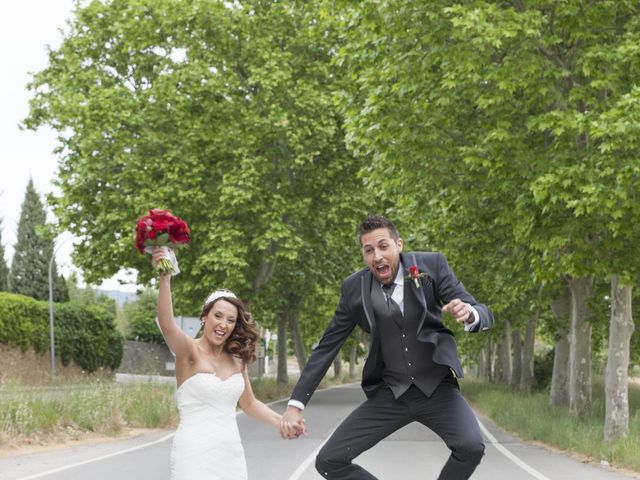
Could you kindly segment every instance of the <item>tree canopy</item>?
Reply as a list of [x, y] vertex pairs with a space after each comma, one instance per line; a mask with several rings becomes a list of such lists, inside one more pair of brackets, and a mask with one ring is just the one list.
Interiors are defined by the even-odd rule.
[[139, 256], [133, 248], [133, 224], [149, 208], [167, 208], [188, 221], [193, 233], [190, 247], [179, 255], [179, 261], [190, 278], [176, 278], [177, 306], [192, 313], [210, 290], [222, 286], [234, 289], [251, 301], [280, 270], [284, 278], [298, 272], [309, 286], [326, 276], [334, 264], [311, 257], [308, 252], [334, 243], [327, 237], [351, 238], [355, 218], [362, 215], [357, 161], [344, 147], [341, 120], [334, 106], [336, 68], [332, 63], [336, 38], [335, 25], [313, 3], [257, 1], [234, 4], [217, 1], [97, 1], [77, 10], [60, 48], [50, 52], [48, 68], [36, 74], [31, 85], [34, 95], [27, 124], [31, 129], [47, 123], [59, 133], [61, 160], [58, 179], [61, 195], [50, 197], [61, 227], [86, 240], [75, 249], [74, 262], [84, 270], [88, 282], [112, 276], [122, 266], [138, 267], [143, 282], [152, 278], [148, 257]]
[[[443, 251], [469, 290], [503, 320], [492, 335], [500, 335], [508, 323], [518, 333], [534, 317], [547, 339], [564, 330], [560, 320], [542, 312], [570, 281], [585, 287], [579, 309], [585, 321], [589, 296], [610, 278], [630, 286], [638, 283], [638, 239], [640, 154], [637, 131], [640, 93], [635, 83], [640, 65], [640, 6], [630, 0], [590, 2], [507, 1], [488, 2], [364, 0], [360, 2], [128, 0], [111, 0], [78, 7], [60, 47], [50, 52], [48, 67], [34, 75], [28, 128], [50, 125], [59, 133], [59, 195], [50, 198], [60, 225], [84, 240], [73, 255], [89, 282], [107, 278], [124, 266], [138, 268], [142, 283], [153, 280], [148, 260], [133, 249], [133, 224], [149, 208], [167, 208], [188, 221], [194, 234], [190, 247], [178, 255], [184, 275], [175, 278], [176, 307], [192, 315], [208, 292], [221, 285], [236, 290], [271, 327], [279, 317], [303, 319], [306, 345], [313, 343], [335, 302], [340, 279], [361, 263], [353, 243], [353, 227], [369, 212], [385, 214], [397, 223], [408, 249]], [[476, 352], [486, 339], [460, 335], [465, 351]], [[600, 314], [594, 338], [601, 343], [606, 327]]]

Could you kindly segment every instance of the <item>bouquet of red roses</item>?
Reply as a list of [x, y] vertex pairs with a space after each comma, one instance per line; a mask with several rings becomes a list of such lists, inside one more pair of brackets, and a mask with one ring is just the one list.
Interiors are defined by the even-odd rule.
[[[168, 210], [156, 209], [150, 209], [149, 214], [139, 218], [136, 223], [136, 239], [135, 246], [142, 253], [146, 252], [151, 253], [152, 248], [156, 246], [165, 246], [171, 249], [186, 246], [190, 239], [190, 230], [186, 222], [180, 218], [172, 214]], [[170, 258], [163, 258], [157, 263], [156, 270], [161, 274], [169, 274], [174, 275], [180, 272], [172, 250], [168, 250]]]

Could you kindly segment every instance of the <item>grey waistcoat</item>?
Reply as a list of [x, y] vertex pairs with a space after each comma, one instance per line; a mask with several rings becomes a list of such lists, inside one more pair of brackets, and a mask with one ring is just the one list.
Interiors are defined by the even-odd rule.
[[391, 389], [395, 398], [398, 398], [414, 383], [423, 393], [429, 397], [449, 371], [449, 367], [434, 363], [432, 359], [433, 345], [429, 343], [419, 342], [416, 337], [418, 326], [420, 305], [409, 288], [416, 288], [412, 282], [404, 282], [404, 317], [398, 305], [394, 303], [395, 307], [390, 313], [380, 283], [374, 280], [372, 284], [371, 298], [376, 321], [380, 334], [381, 350], [384, 362], [383, 379]]

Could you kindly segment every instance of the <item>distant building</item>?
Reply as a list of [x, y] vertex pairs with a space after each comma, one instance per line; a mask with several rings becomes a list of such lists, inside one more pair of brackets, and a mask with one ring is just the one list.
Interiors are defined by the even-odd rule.
[[[200, 323], [200, 319], [196, 317], [192, 317], [177, 316], [175, 319], [176, 324], [188, 335], [192, 338], [195, 338], [201, 327]], [[158, 318], [156, 316], [155, 321], [159, 328]]]
[[176, 323], [180, 326], [183, 331], [192, 338], [195, 338], [201, 327], [200, 323], [200, 319], [196, 317], [187, 317], [179, 316], [175, 318]]
[[[200, 319], [196, 317], [188, 317], [178, 316], [174, 318], [177, 325], [188, 335], [192, 338], [195, 338], [201, 327], [200, 323]], [[165, 369], [168, 371], [175, 371], [175, 362], [167, 361], [165, 364]], [[158, 318], [156, 316], [155, 321], [159, 328]], [[175, 356], [175, 355], [169, 348], [170, 353]]]

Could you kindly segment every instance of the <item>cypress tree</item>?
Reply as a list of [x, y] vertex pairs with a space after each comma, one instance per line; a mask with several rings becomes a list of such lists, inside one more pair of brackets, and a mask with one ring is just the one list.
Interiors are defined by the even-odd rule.
[[55, 274], [57, 266], [54, 259], [54, 263], [52, 267], [52, 272], [55, 276], [52, 278], [53, 282], [53, 300], [56, 302], [62, 302], [69, 301], [70, 297], [67, 283], [65, 277], [61, 274], [57, 275]]
[[[48, 280], [49, 262], [53, 253], [53, 241], [48, 239], [44, 235], [46, 223], [46, 212], [38, 194], [35, 189], [32, 178], [30, 179], [26, 189], [24, 200], [21, 207], [21, 213], [18, 225], [17, 238], [9, 276], [9, 291], [32, 297], [38, 300], [49, 300], [49, 287]], [[57, 267], [54, 259], [52, 267], [52, 280], [58, 280]]]
[[5, 259], [5, 249], [2, 243], [2, 219], [0, 219], [0, 291], [8, 291], [8, 283], [9, 269]]

